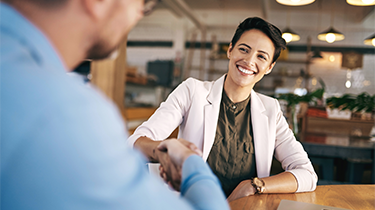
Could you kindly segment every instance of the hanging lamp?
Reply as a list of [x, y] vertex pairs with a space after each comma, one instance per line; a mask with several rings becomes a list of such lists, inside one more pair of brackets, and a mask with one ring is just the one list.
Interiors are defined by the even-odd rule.
[[364, 44], [369, 45], [375, 46], [375, 34], [373, 34], [373, 35], [369, 37], [364, 40]]
[[275, 0], [279, 3], [283, 5], [292, 6], [298, 6], [307, 5], [312, 3], [316, 0]]
[[300, 40], [300, 36], [289, 28], [288, 26], [282, 33], [282, 38], [284, 38], [284, 39], [287, 43], [295, 41], [299, 41]]
[[358, 6], [370, 6], [375, 5], [375, 0], [346, 0], [347, 3], [351, 5]]
[[336, 1], [332, 1], [332, 5], [331, 20], [331, 24], [330, 28], [320, 33], [319, 33], [317, 38], [322, 41], [325, 41], [329, 43], [332, 43], [336, 41], [340, 41], [344, 39], [345, 37], [342, 33], [338, 31], [333, 28], [334, 18], [334, 2]]
[[318, 38], [319, 40], [329, 42], [327, 43], [332, 43], [336, 41], [340, 41], [344, 39], [345, 37], [342, 33], [336, 30], [331, 26], [330, 28], [325, 31], [319, 33]]
[[320, 52], [321, 51], [315, 50], [311, 58], [323, 58], [323, 57]]
[[290, 7], [288, 7], [287, 16], [287, 25], [286, 29], [284, 29], [282, 33], [282, 37], [286, 42], [287, 43], [295, 41], [299, 41], [300, 40], [300, 36], [292, 30], [291, 30], [289, 26], [290, 24]]

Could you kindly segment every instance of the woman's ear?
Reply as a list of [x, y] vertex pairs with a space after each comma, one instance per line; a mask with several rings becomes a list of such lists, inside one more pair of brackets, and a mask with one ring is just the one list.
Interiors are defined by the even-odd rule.
[[227, 51], [227, 55], [228, 59], [230, 59], [232, 48], [232, 44], [231, 42]]
[[265, 74], [267, 75], [272, 72], [272, 70], [274, 66], [276, 63], [277, 62], [273, 62], [268, 68], [268, 69]]

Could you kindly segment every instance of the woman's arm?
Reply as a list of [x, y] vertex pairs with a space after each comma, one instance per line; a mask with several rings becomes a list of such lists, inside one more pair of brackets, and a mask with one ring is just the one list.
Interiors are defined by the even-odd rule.
[[[261, 193], [292, 193], [296, 192], [298, 184], [296, 179], [293, 174], [292, 174], [288, 172], [282, 172], [282, 173], [272, 176], [259, 179], [264, 183], [264, 191]], [[236, 187], [227, 199], [228, 202], [238, 199], [242, 197], [253, 195], [257, 193], [257, 192], [256, 188], [252, 185], [252, 180], [244, 180]]]
[[311, 162], [301, 143], [297, 141], [292, 131], [291, 131], [281, 110], [279, 104], [275, 99], [278, 111], [276, 121], [276, 131], [275, 152], [274, 156], [281, 164], [283, 169], [287, 172], [289, 172], [294, 175], [298, 186], [296, 192], [306, 192], [315, 190], [318, 178], [313, 167]]
[[[139, 146], [138, 147], [147, 157], [152, 157], [152, 153], [155, 148], [155, 145], [149, 145], [147, 140], [163, 140], [167, 138], [183, 121], [183, 119], [191, 103], [192, 97], [194, 93], [195, 83], [192, 79], [188, 79], [180, 84], [168, 97], [165, 102], [162, 102], [160, 106], [150, 118], [145, 122], [141, 124], [129, 138], [128, 141], [129, 146], [133, 147], [136, 143], [135, 142], [141, 139], [145, 139], [142, 137], [148, 137], [144, 142], [138, 142]], [[151, 146], [151, 148], [142, 148], [146, 145]]]

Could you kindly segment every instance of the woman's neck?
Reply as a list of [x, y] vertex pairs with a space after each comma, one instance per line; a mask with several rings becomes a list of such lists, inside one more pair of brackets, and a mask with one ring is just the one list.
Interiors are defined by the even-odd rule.
[[235, 84], [228, 79], [226, 77], [224, 84], [224, 90], [230, 100], [234, 103], [236, 103], [241, 102], [247, 99], [251, 93], [252, 89], [252, 87], [242, 87]]

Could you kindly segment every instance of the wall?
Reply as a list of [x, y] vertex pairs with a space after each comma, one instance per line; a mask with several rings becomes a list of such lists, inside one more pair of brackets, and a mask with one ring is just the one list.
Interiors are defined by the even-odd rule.
[[[167, 10], [157, 10], [150, 16], [144, 18], [140, 22], [128, 36], [128, 41], [173, 41], [173, 47], [128, 47], [127, 53], [128, 57], [128, 65], [134, 65], [138, 67], [140, 73], [146, 73], [145, 68], [147, 61], [159, 59], [175, 59], [177, 55], [182, 57], [186, 63], [187, 56], [189, 55], [189, 50], [185, 48], [185, 42], [190, 41], [193, 33], [198, 32], [197, 40], [201, 39], [200, 34], [191, 22], [185, 18], [176, 18], [172, 13]], [[344, 17], [335, 17], [334, 26], [348, 36], [347, 39], [331, 44], [317, 40], [316, 36], [318, 31], [326, 30], [329, 26], [330, 13], [314, 14], [302, 13], [294, 12], [291, 16], [290, 26], [301, 35], [301, 40], [290, 44], [291, 45], [306, 45], [308, 36], [312, 36], [312, 46], [348, 46], [374, 49], [374, 47], [363, 45], [363, 39], [372, 34], [375, 30], [375, 15], [373, 11], [362, 23], [350, 22]], [[347, 71], [341, 68], [341, 54], [332, 52], [323, 52], [324, 59], [314, 60], [310, 66], [310, 72], [313, 77], [318, 77], [323, 79], [327, 87], [327, 94], [331, 95], [347, 93], [352, 93], [357, 94], [365, 91], [371, 94], [375, 94], [375, 54], [364, 54], [363, 69], [352, 71], [352, 87], [348, 89], [345, 86]], [[234, 32], [236, 25], [246, 17], [251, 16], [260, 16], [259, 12], [255, 11], [229, 11], [225, 12], [217, 10], [210, 10], [206, 11], [195, 11], [201, 20], [208, 25], [206, 41], [211, 42], [212, 35], [216, 35], [217, 42], [229, 42]], [[210, 66], [210, 62], [208, 58], [210, 53], [210, 49], [205, 50], [206, 55], [205, 68], [203, 76], [199, 75], [200, 57], [201, 49], [195, 49], [192, 60], [190, 76], [206, 80], [219, 78], [220, 74], [211, 75], [207, 73]], [[282, 29], [286, 27], [286, 14], [275, 12], [270, 13], [269, 21]], [[305, 64], [277, 64], [274, 69], [276, 71], [284, 65], [298, 73], [302, 69], [306, 69]], [[220, 69], [224, 73], [227, 68], [227, 60], [218, 60], [213, 64], [215, 69]], [[289, 59], [306, 59], [306, 53], [301, 52], [295, 53], [291, 52], [289, 55]], [[295, 78], [287, 81], [284, 86], [293, 88], [295, 83]], [[263, 83], [267, 85], [272, 82], [269, 78], [264, 78]], [[334, 62], [327, 61], [330, 54], [336, 58]], [[317, 88], [309, 82], [308, 88], [312, 89]]]

